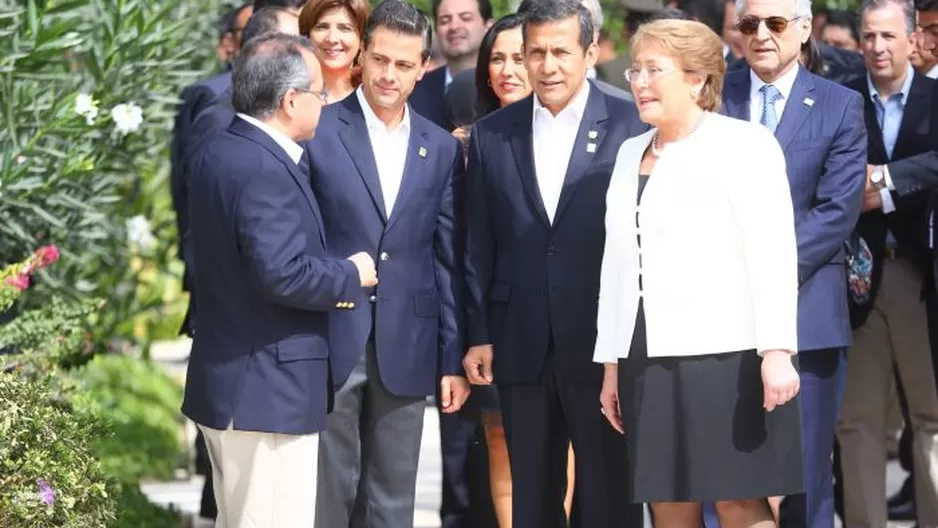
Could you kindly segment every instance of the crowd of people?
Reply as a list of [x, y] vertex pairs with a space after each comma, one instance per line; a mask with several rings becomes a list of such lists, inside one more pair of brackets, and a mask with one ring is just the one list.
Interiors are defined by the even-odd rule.
[[[515, 12], [495, 20], [489, 0], [434, 0], [430, 14], [400, 0], [255, 0], [225, 14], [217, 53], [231, 68], [184, 90], [175, 123], [172, 184], [190, 305], [183, 331], [193, 339], [182, 412], [199, 427], [197, 464], [206, 477], [202, 514], [221, 527], [403, 528], [413, 526], [418, 459], [428, 397], [439, 410], [443, 466], [442, 527], [641, 527], [646, 505], [656, 527], [810, 527], [885, 528], [888, 518], [916, 519], [919, 528], [938, 528], [938, 255], [933, 234], [938, 188], [938, 1], [864, 0], [855, 12], [814, 10], [809, 0], [626, 0], [627, 53], [610, 52], [599, 0], [523, 0]], [[885, 469], [891, 450], [910, 474], [900, 493], [886, 500]]]

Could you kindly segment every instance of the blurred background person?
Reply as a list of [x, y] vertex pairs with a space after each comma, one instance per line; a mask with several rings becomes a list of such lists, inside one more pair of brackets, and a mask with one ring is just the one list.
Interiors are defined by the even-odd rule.
[[317, 56], [322, 67], [328, 104], [341, 100], [350, 95], [360, 83], [361, 77], [358, 62], [361, 50], [362, 36], [371, 8], [366, 0], [309, 0], [299, 15], [299, 33], [311, 39], [316, 48]]
[[832, 10], [828, 12], [827, 18], [822, 28], [820, 40], [833, 47], [850, 51], [856, 51], [859, 49], [860, 37], [857, 29], [858, 25], [857, 15], [852, 11], [844, 10]]

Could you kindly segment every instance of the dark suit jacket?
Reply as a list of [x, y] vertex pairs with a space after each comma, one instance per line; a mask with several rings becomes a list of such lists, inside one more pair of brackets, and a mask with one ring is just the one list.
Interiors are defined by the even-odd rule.
[[[820, 62], [817, 66], [817, 74], [822, 77], [838, 84], [846, 85], [865, 75], [866, 71], [862, 55], [856, 52], [833, 47], [819, 41], [814, 41], [814, 45], [818, 53], [816, 59]], [[748, 64], [744, 58], [727, 60], [727, 70], [728, 74], [737, 70], [748, 70]]]
[[[882, 210], [869, 211], [861, 215], [857, 228], [869, 246], [873, 257], [872, 280], [870, 302], [860, 307], [851, 301], [851, 320], [854, 327], [862, 326], [866, 320], [881, 283], [882, 268], [886, 246], [887, 230], [891, 231], [899, 245], [919, 267], [924, 276], [931, 260], [926, 246], [925, 210], [927, 194], [923, 191], [911, 194], [901, 195], [894, 191], [893, 196], [897, 209], [889, 214], [883, 214]], [[868, 164], [881, 165], [915, 156], [925, 152], [931, 153], [929, 122], [932, 107], [930, 99], [934, 81], [916, 72], [913, 78], [892, 156], [888, 156], [866, 78], [861, 78], [848, 85], [862, 95], [865, 106], [865, 120], [868, 133]]]
[[286, 434], [309, 434], [323, 429], [333, 393], [329, 378], [329, 311], [359, 298], [361, 290], [358, 272], [351, 261], [328, 257], [319, 209], [309, 186], [308, 178], [268, 134], [240, 119], [208, 143], [193, 162], [191, 188], [192, 237], [196, 265], [194, 275], [199, 306], [182, 411], [196, 423], [224, 431], [233, 421], [234, 429]]
[[[799, 351], [806, 351], [847, 346], [853, 341], [847, 305], [844, 243], [853, 231], [861, 210], [866, 178], [867, 136], [863, 119], [863, 102], [856, 92], [813, 74], [800, 67], [775, 135], [784, 150], [795, 213], [799, 260]], [[725, 115], [745, 120], [750, 119], [750, 69], [733, 70], [726, 77], [723, 95]]]
[[915, 156], [890, 162], [889, 166], [890, 176], [893, 182], [895, 189], [899, 196], [904, 196], [916, 193], [924, 189], [933, 190], [938, 188], [938, 133], [933, 132], [938, 130], [938, 82], [931, 81], [927, 83], [930, 87], [930, 94], [926, 94], [929, 90], [921, 89], [923, 97], [927, 97], [930, 103], [929, 124], [927, 128], [931, 131], [929, 149]]
[[446, 89], [445, 83], [447, 66], [442, 66], [427, 73], [416, 85], [408, 101], [411, 109], [446, 131], [452, 131], [454, 127], [449, 122], [445, 99]]
[[[484, 117], [474, 124], [467, 171], [467, 326], [469, 345], [494, 344], [494, 377], [497, 384], [532, 383], [542, 374], [552, 342], [556, 370], [577, 382], [600, 383], [603, 368], [592, 361], [596, 330], [600, 270], [604, 243], [605, 194], [621, 143], [647, 130], [631, 103], [604, 93], [593, 85], [578, 131], [553, 224], [549, 223], [535, 173], [532, 129], [533, 95]], [[588, 142], [598, 145], [594, 153], [587, 150]]]
[[332, 249], [341, 255], [367, 250], [378, 264], [379, 285], [372, 291], [360, 292], [355, 309], [332, 315], [333, 374], [337, 385], [344, 382], [365, 351], [367, 341], [373, 334], [380, 376], [387, 389], [396, 395], [420, 397], [435, 393], [440, 375], [463, 375], [461, 363], [464, 352], [460, 309], [461, 305], [457, 240], [456, 192], [463, 172], [463, 156], [457, 139], [411, 110], [411, 130], [403, 180], [389, 219], [386, 214], [379, 176], [362, 108], [354, 91], [348, 98], [324, 108], [315, 139], [306, 144], [310, 163], [313, 189], [322, 207], [325, 229]]

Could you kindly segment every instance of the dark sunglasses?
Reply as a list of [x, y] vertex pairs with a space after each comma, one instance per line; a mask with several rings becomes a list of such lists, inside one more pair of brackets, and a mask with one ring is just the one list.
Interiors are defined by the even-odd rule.
[[764, 18], [760, 18], [752, 15], [748, 15], [741, 18], [737, 21], [737, 28], [743, 35], [751, 35], [757, 32], [761, 23], [764, 22], [768, 30], [776, 34], [781, 34], [787, 29], [790, 23], [801, 18], [800, 15], [790, 19], [780, 16], [772, 16]]

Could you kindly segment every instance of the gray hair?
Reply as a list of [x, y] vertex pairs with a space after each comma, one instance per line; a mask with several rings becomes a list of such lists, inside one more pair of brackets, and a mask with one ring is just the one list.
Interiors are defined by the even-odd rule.
[[[811, 20], [812, 16], [812, 0], [794, 0], [795, 6], [795, 17], [806, 17]], [[735, 0], [735, 6], [738, 13], [743, 13], [746, 4], [746, 0]]]
[[911, 0], [864, 0], [861, 4], [858, 11], [860, 16], [859, 19], [861, 27], [860, 33], [862, 37], [862, 22], [865, 15], [869, 11], [880, 9], [891, 5], [895, 5], [901, 8], [905, 25], [907, 37], [914, 32], [916, 25], [916, 12], [914, 4]]
[[582, 3], [590, 13], [592, 20], [595, 32], [598, 32], [603, 27], [604, 19], [602, 7], [599, 0], [582, 0]]
[[232, 105], [236, 111], [261, 120], [266, 120], [276, 113], [285, 94], [291, 89], [308, 91], [312, 81], [311, 74], [308, 69], [302, 51], [314, 54], [314, 48], [308, 39], [299, 36], [274, 33], [268, 33], [250, 40], [244, 47], [234, 65], [232, 75]]

